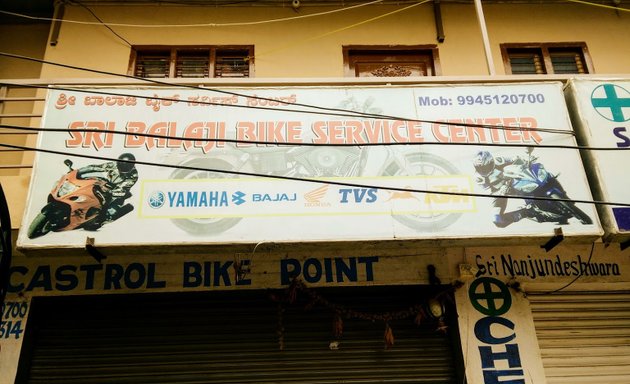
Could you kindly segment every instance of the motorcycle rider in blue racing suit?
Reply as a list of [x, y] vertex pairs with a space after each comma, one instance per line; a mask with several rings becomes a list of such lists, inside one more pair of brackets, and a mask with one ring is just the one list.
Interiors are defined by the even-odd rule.
[[[514, 158], [498, 156], [494, 157], [489, 151], [478, 151], [474, 157], [473, 162], [477, 175], [476, 182], [485, 189], [489, 190], [491, 194], [500, 196], [512, 194], [513, 190], [512, 187], [513, 179], [504, 175], [504, 168], [514, 163], [518, 158]], [[524, 218], [536, 217], [537, 215], [533, 208], [522, 208], [514, 211], [506, 212], [508, 198], [496, 197], [493, 200], [493, 222], [498, 228], [503, 228]]]

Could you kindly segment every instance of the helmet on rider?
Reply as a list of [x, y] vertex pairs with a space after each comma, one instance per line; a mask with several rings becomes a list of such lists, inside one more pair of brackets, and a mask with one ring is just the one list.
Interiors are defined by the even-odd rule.
[[494, 158], [490, 152], [486, 151], [480, 151], [476, 153], [473, 162], [473, 164], [477, 173], [484, 177], [489, 175], [493, 171], [495, 167], [495, 162]]
[[134, 155], [130, 153], [122, 153], [118, 158], [117, 164], [117, 168], [121, 175], [125, 175], [131, 172], [135, 169], [135, 161], [136, 159]]

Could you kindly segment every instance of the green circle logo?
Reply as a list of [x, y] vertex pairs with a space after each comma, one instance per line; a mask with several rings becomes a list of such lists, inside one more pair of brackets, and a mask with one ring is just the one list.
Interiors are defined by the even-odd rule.
[[471, 303], [476, 310], [488, 316], [498, 316], [504, 314], [510, 309], [512, 302], [512, 298], [508, 288], [503, 282], [494, 278], [488, 277], [476, 279], [469, 288], [469, 296]]
[[598, 114], [607, 120], [615, 122], [624, 122], [630, 120], [630, 92], [624, 88], [613, 84], [603, 84], [596, 87], [591, 94], [591, 104]]

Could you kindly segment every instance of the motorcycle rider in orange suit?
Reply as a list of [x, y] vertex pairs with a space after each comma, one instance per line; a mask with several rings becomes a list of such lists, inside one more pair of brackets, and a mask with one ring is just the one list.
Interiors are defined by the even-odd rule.
[[[89, 165], [81, 168], [77, 171], [77, 176], [82, 179], [99, 178], [108, 181], [113, 187], [110, 193], [111, 199], [103, 209], [104, 214], [102, 214], [86, 229], [95, 230], [99, 228], [107, 222], [115, 220], [121, 209], [125, 200], [132, 196], [130, 190], [138, 179], [138, 173], [135, 164], [135, 155], [128, 153], [124, 153], [119, 156], [117, 161], [113, 161], [100, 164]], [[133, 206], [129, 205], [128, 210], [133, 209]]]

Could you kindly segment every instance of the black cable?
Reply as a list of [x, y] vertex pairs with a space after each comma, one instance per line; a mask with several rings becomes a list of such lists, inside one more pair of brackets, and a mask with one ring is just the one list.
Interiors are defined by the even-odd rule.
[[[490, 198], [523, 199], [526, 197], [521, 195], [497, 195], [465, 192], [440, 191], [384, 186], [370, 185], [346, 182], [328, 180], [278, 175], [262, 174], [252, 172], [248, 172], [197, 167], [140, 161], [122, 160], [115, 158], [74, 153], [0, 143], [0, 147], [45, 153], [50, 154], [84, 158], [105, 161], [123, 162], [132, 164], [183, 170], [210, 172], [225, 174], [244, 176], [265, 178], [332, 185], [348, 187], [365, 188], [370, 188], [393, 191], [442, 195]], [[590, 204], [599, 205], [611, 205], [623, 207], [630, 207], [630, 203], [607, 202], [603, 201], [570, 199], [566, 198], [555, 198], [532, 196], [526, 196], [529, 200], [549, 201]]]
[[[324, 114], [327, 116], [354, 117], [367, 117], [360, 114], [325, 113], [316, 111], [296, 110], [281, 108], [232, 104], [227, 104], [203, 101], [194, 101], [194, 103], [204, 105], [218, 106], [249, 109], [267, 110], [272, 111], [288, 112], [310, 114], [315, 114], [319, 115]], [[174, 102], [174, 98], [119, 93], [100, 91], [96, 91], [91, 89], [71, 88], [61, 87], [55, 86], [54, 89], [63, 91], [114, 96], [129, 97]], [[29, 88], [42, 89], [50, 89], [50, 87], [45, 85], [19, 84], [0, 82], [0, 85]], [[518, 130], [518, 127], [496, 127], [499, 129], [514, 130]], [[402, 120], [405, 121], [415, 121], [413, 120]], [[528, 128], [522, 128], [526, 130]]]
[[133, 45], [127, 40], [119, 34], [113, 30], [110, 26], [103, 22], [90, 8], [83, 4], [79, 1], [75, 0], [72, 0], [72, 3], [74, 3], [82, 7], [88, 11], [94, 18], [96, 18], [99, 23], [105, 27], [121, 40], [125, 42], [129, 47], [133, 49]]
[[8, 204], [1, 183], [0, 185], [0, 307], [4, 303], [9, 283], [9, 270], [11, 266], [12, 254], [13, 250], [11, 233], [12, 229]]
[[425, 142], [402, 142], [352, 143], [324, 143], [302, 142], [298, 143], [288, 142], [277, 142], [253, 140], [244, 140], [224, 138], [192, 138], [180, 136], [173, 136], [149, 133], [120, 131], [106, 131], [97, 129], [83, 128], [79, 129], [57, 128], [45, 127], [47, 128], [37, 128], [4, 124], [0, 124], [0, 129], [9, 129], [32, 132], [48, 132], [69, 133], [73, 132], [107, 134], [112, 134], [126, 136], [135, 136], [156, 139], [165, 139], [186, 141], [193, 142], [210, 142], [240, 144], [249, 144], [284, 147], [288, 146], [303, 147], [362, 147], [385, 146], [403, 146], [416, 145], [420, 146], [431, 145], [491, 147], [503, 147], [549, 149], [568, 149], [598, 151], [625, 151], [630, 150], [630, 147], [619, 148], [617, 147], [594, 147], [575, 145], [562, 145], [558, 144], [542, 145], [537, 145], [512, 143], [480, 143], [468, 142], [464, 143], [454, 142], [441, 142], [437, 141]]
[[[567, 130], [523, 127], [515, 127], [495, 126], [483, 124], [463, 123], [456, 123], [428, 120], [415, 119], [386, 115], [369, 113], [338, 108], [325, 107], [300, 103], [283, 102], [283, 104], [332, 112], [341, 112], [345, 114], [327, 113], [326, 115], [359, 117], [405, 121], [435, 124], [459, 126], [504, 130], [534, 131], [539, 132], [575, 135], [573, 131]], [[258, 96], [254, 96], [212, 88], [206, 88], [198, 86], [182, 84], [175, 84], [153, 79], [92, 69], [65, 64], [19, 55], [2, 52], [0, 52], [0, 56], [36, 62], [76, 70], [142, 81], [158, 85], [208, 91], [235, 96], [249, 98], [271, 102], [278, 102], [278, 100]], [[279, 111], [300, 112], [317, 114], [313, 111], [294, 110], [281, 108], [266, 108], [251, 106], [239, 106], [255, 109], [269, 109]], [[196, 103], [202, 104], [222, 106], [236, 106], [234, 105], [196, 101]], [[129, 95], [134, 97], [173, 101], [171, 99], [165, 98]], [[1, 83], [1, 84], [18, 87], [28, 87], [30, 86], [10, 83]], [[54, 86], [54, 88], [63, 90], [74, 91], [81, 91], [78, 89], [66, 89]], [[47, 86], [36, 86], [39, 88], [50, 88]], [[95, 91], [90, 92], [98, 94], [101, 92]], [[36, 87], [31, 84], [30, 87]]]
[[[350, 111], [350, 114], [327, 112], [323, 112], [269, 107], [209, 102], [195, 100], [194, 103], [203, 105], [262, 110], [298, 113], [332, 116], [362, 118], [391, 119], [382, 115], [373, 115]], [[531, 131], [572, 135], [576, 135], [573, 131], [524, 127], [498, 126], [481, 124], [444, 122], [428, 120], [397, 118], [391, 117], [397, 121], [414, 122], [434, 124], [472, 127], [496, 130], [513, 131]], [[157, 100], [170, 102], [179, 101], [188, 102], [181, 100], [175, 100], [172, 98], [155, 96], [150, 96], [99, 91], [92, 89], [70, 88], [55, 86], [53, 89], [73, 92], [135, 98]], [[29, 88], [42, 89], [51, 89], [46, 85], [19, 84], [0, 82], [0, 85]]]
[[[553, 294], [561, 291], [569, 287], [574, 283], [581, 277], [585, 275], [584, 274], [582, 270], [580, 270], [580, 274], [576, 276], [575, 277], [575, 278], [568, 283], [562, 287], [559, 288], [552, 291], [542, 293], [541, 295], [553, 295]], [[593, 256], [593, 252], [595, 249], [595, 241], [591, 246], [591, 252], [589, 256], [588, 254], [588, 259], [586, 263], [587, 268], [588, 266], [591, 262], [591, 260]]]

